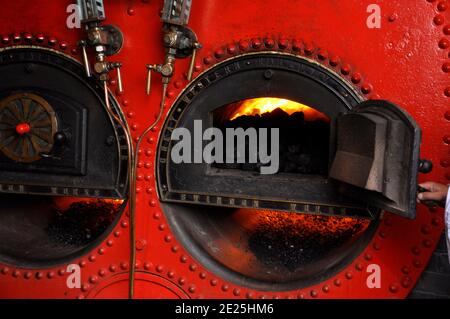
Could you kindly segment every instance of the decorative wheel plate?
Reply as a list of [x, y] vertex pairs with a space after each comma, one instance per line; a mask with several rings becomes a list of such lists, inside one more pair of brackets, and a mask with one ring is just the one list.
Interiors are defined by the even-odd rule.
[[43, 98], [37, 95], [29, 93], [19, 93], [11, 95], [0, 101], [0, 150], [9, 158], [15, 161], [25, 163], [30, 163], [41, 159], [41, 154], [50, 152], [53, 147], [53, 137], [57, 130], [57, 121], [55, 112], [48, 102]]

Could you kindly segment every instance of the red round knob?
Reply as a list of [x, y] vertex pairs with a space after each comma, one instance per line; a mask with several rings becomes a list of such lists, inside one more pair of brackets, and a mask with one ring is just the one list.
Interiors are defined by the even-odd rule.
[[16, 126], [16, 132], [21, 135], [23, 135], [29, 133], [31, 128], [29, 124], [27, 123], [21, 123]]

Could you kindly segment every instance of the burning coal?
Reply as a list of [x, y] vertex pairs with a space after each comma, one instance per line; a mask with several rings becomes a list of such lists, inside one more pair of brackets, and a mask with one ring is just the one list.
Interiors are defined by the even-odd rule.
[[[279, 173], [292, 173], [325, 175], [328, 171], [330, 124], [330, 120], [327, 116], [312, 108], [302, 104], [287, 100], [272, 98], [258, 98], [240, 102], [220, 108], [214, 114], [214, 123], [224, 131], [231, 129], [242, 128], [247, 130], [253, 128], [257, 130], [261, 128], [277, 128], [279, 132]], [[241, 163], [229, 163], [225, 161], [214, 163], [215, 167], [226, 169], [239, 169], [247, 171], [258, 171], [262, 165], [261, 161]], [[259, 158], [261, 154], [255, 152], [253, 141], [245, 141], [240, 149], [236, 146], [235, 152]]]
[[52, 218], [46, 230], [49, 236], [53, 241], [64, 245], [81, 246], [86, 244], [99, 237], [114, 221], [123, 203], [123, 200], [105, 200], [89, 199], [61, 198], [61, 201], [57, 202], [52, 209]]
[[251, 233], [248, 242], [249, 248], [259, 261], [270, 267], [281, 267], [293, 272], [304, 265], [311, 263], [324, 257], [331, 251], [337, 250], [345, 244], [350, 244], [354, 242], [366, 231], [370, 224], [370, 220], [327, 216], [286, 213], [282, 212], [240, 209], [235, 216]]

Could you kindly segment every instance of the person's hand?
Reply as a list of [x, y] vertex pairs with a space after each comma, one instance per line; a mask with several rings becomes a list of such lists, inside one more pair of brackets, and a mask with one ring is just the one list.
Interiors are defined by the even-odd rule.
[[440, 203], [441, 205], [445, 205], [445, 203], [448, 191], [449, 186], [442, 184], [434, 182], [425, 182], [427, 183], [419, 184], [419, 186], [428, 191], [418, 193], [417, 199], [419, 201], [417, 202], [435, 201]]

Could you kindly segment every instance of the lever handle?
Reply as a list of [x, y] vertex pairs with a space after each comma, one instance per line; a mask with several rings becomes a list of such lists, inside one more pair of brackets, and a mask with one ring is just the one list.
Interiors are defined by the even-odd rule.
[[116, 67], [117, 73], [118, 89], [119, 93], [123, 93], [123, 84], [122, 80], [121, 71], [122, 64], [120, 63], [115, 63], [114, 65], [115, 69]]
[[187, 80], [190, 81], [192, 80], [193, 73], [195, 65], [196, 56], [197, 54], [197, 50], [201, 48], [201, 46], [197, 41], [193, 46], [193, 50], [192, 54], [188, 71], [187, 76]]
[[87, 77], [91, 77], [91, 73], [89, 61], [87, 54], [86, 48], [87, 44], [85, 40], [81, 40], [79, 43], [79, 44], [81, 47], [82, 51], [83, 63], [85, 68], [85, 72]]
[[39, 155], [44, 158], [51, 158], [59, 160], [62, 158], [60, 157], [62, 148], [67, 144], [68, 140], [68, 136], [63, 132], [56, 132], [54, 136], [54, 141], [53, 148], [50, 153], [40, 153]]
[[146, 94], [149, 95], [150, 95], [151, 91], [152, 71], [156, 71], [157, 67], [156, 65], [147, 65], [147, 73], [146, 90]]

